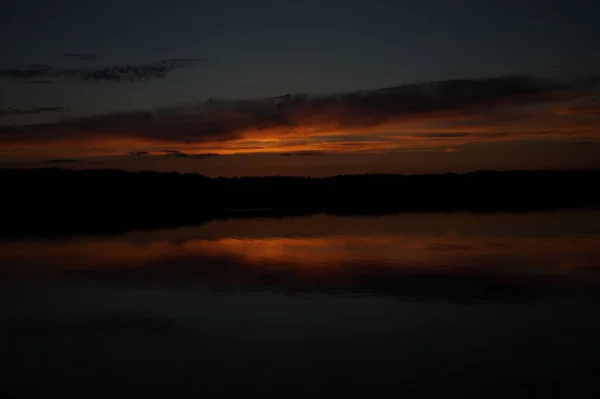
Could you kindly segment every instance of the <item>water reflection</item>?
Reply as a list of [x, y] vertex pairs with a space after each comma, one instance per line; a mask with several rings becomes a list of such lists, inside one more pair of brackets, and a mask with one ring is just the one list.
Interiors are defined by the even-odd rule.
[[411, 397], [438, 396], [451, 392], [462, 397], [501, 397], [534, 393], [542, 398], [559, 393], [572, 397], [595, 390], [594, 372], [600, 365], [600, 349], [596, 343], [600, 330], [600, 244], [600, 211], [564, 211], [552, 213], [480, 215], [470, 214], [411, 214], [376, 217], [337, 217], [322, 215], [300, 218], [216, 221], [197, 227], [128, 233], [111, 237], [73, 237], [68, 239], [7, 241], [0, 243], [0, 338], [9, 344], [0, 362], [0, 370], [9, 382], [0, 393], [21, 397], [37, 397], [55, 391], [81, 397], [116, 395], [167, 395], [178, 397], [241, 395], [300, 397], [401, 394]]
[[[0, 258], [4, 260], [2, 272], [6, 277], [47, 276], [64, 276], [132, 282], [136, 281], [190, 284], [196, 282], [221, 290], [253, 291], [267, 290], [290, 293], [312, 292], [381, 295], [407, 299], [486, 300], [525, 300], [541, 295], [595, 295], [600, 270], [599, 223], [599, 213], [591, 211], [572, 211], [549, 214], [496, 215], [446, 214], [399, 215], [374, 218], [317, 216], [282, 220], [254, 220], [215, 222], [195, 228], [174, 229], [151, 232], [135, 232], [114, 237], [8, 241], [0, 244]], [[564, 220], [581, 220], [571, 232]]]

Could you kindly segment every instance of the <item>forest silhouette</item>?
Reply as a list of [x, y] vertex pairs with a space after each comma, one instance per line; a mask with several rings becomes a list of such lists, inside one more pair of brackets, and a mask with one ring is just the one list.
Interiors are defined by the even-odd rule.
[[315, 213], [342, 214], [386, 214], [402, 212], [449, 212], [462, 211], [485, 212], [549, 210], [600, 206], [600, 193], [594, 185], [600, 178], [600, 170], [481, 171], [461, 174], [456, 173], [416, 175], [384, 174], [342, 175], [323, 178], [282, 176], [211, 178], [198, 174], [189, 174], [153, 172], [130, 172], [116, 169], [74, 170], [55, 168], [33, 169], [0, 169], [0, 179], [3, 187], [4, 219], [0, 229], [0, 236], [5, 238], [29, 236], [56, 236], [76, 234], [107, 234], [131, 230], [195, 225], [215, 219], [309, 215]]

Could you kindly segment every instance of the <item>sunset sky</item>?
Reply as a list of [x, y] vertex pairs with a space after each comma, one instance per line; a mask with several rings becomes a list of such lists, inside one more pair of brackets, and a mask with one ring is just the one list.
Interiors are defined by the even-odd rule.
[[323, 175], [378, 172], [421, 173], [491, 169], [600, 168], [600, 2], [593, 0], [548, 1], [528, 0], [479, 1], [471, 0], [323, 0], [283, 1], [249, 0], [190, 1], [6, 0], [0, 13], [0, 128], [0, 167], [120, 168], [134, 170], [196, 172], [212, 176], [257, 175]]

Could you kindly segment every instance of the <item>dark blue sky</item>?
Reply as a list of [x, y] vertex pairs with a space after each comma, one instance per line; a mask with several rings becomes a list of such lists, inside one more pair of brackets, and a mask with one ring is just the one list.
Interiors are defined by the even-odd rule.
[[[210, 98], [245, 99], [294, 93], [327, 93], [360, 89], [374, 89], [401, 84], [454, 79], [482, 79], [514, 74], [530, 74], [538, 78], [552, 77], [571, 78], [597, 73], [600, 69], [598, 45], [600, 38], [600, 2], [592, 0], [550, 1], [537, 0], [465, 1], [439, 0], [404, 1], [400, 0], [305, 0], [301, 1], [227, 0], [210, 1], [190, 0], [103, 1], [97, 0], [4, 0], [0, 17], [0, 109], [25, 111], [4, 111], [0, 125], [26, 124], [55, 121], [65, 117], [64, 112], [27, 112], [36, 107], [64, 107], [72, 117], [176, 106]], [[123, 65], [149, 65], [167, 59], [190, 59], [203, 58], [190, 67], [173, 67], [145, 82], [116, 82], [104, 77], [97, 79], [98, 68]], [[23, 67], [32, 64], [48, 64], [63, 71], [49, 79], [41, 74], [38, 80], [15, 77]], [[72, 80], [74, 68], [83, 68], [89, 81]], [[85, 59], [63, 54], [83, 54]]]
[[[4, 39], [0, 45], [2, 67], [36, 63], [67, 63], [56, 54], [72, 52], [89, 53], [99, 56], [98, 63], [140, 63], [175, 57], [208, 57], [212, 60], [193, 70], [171, 74], [167, 82], [153, 82], [153, 87], [108, 87], [97, 94], [97, 99], [85, 104], [85, 108], [114, 101], [113, 92], [127, 92], [127, 98], [116, 102], [124, 106], [141, 101], [143, 105], [160, 104], [210, 97], [246, 97], [284, 94], [288, 92], [323, 92], [377, 87], [416, 81], [485, 77], [509, 73], [551, 74], [592, 72], [600, 68], [600, 55], [598, 51], [600, 3], [595, 1], [474, 1], [428, 0], [262, 1], [238, 0], [201, 1], [196, 0], [98, 1], [7, 0], [0, 18], [1, 34]], [[29, 95], [55, 88], [37, 88], [22, 90]], [[64, 101], [70, 103], [75, 100], [64, 93]], [[73, 88], [73, 97], [81, 96], [80, 90]]]

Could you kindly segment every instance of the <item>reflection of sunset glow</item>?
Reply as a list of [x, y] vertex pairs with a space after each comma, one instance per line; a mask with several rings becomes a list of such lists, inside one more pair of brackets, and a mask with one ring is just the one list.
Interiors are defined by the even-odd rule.
[[[565, 240], [539, 239], [513, 239], [493, 240], [453, 237], [343, 236], [330, 236], [314, 238], [280, 238], [250, 239], [228, 238], [216, 241], [193, 240], [184, 245], [188, 252], [241, 257], [248, 262], [265, 263], [276, 265], [298, 264], [299, 267], [339, 267], [355, 262], [386, 264], [390, 267], [423, 267], [448, 265], [454, 268], [457, 259], [505, 258], [507, 254], [518, 253], [548, 261], [554, 257], [567, 257], [577, 264], [583, 264], [582, 259], [578, 259], [597, 252], [596, 239], [582, 238]], [[504, 267], [511, 268], [510, 263]]]
[[545, 272], [559, 273], [585, 268], [600, 267], [593, 259], [598, 259], [597, 237], [541, 238], [528, 237], [496, 239], [445, 235], [414, 236], [375, 235], [365, 236], [338, 235], [311, 237], [282, 237], [246, 238], [228, 237], [214, 240], [192, 239], [179, 243], [163, 241], [155, 241], [142, 245], [116, 239], [99, 239], [71, 240], [59, 242], [15, 242], [0, 245], [0, 258], [4, 260], [5, 268], [23, 269], [39, 267], [62, 270], [76, 270], [139, 267], [153, 263], [186, 261], [198, 263], [198, 267], [209, 267], [220, 259], [234, 259], [250, 267], [310, 270], [314, 268], [343, 268], [347, 266], [362, 264], [366, 267], [370, 264], [395, 268], [495, 268], [512, 272], [526, 272], [530, 262]]

